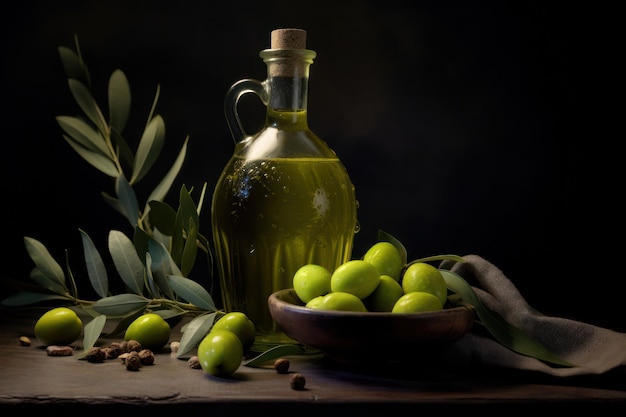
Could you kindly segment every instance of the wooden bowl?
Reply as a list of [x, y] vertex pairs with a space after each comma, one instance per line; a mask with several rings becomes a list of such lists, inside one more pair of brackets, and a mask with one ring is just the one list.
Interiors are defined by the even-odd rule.
[[304, 345], [318, 349], [332, 359], [342, 363], [362, 363], [368, 361], [382, 362], [387, 364], [402, 363], [441, 348], [465, 335], [473, 325], [475, 318], [475, 310], [470, 306], [463, 306], [448, 308], [438, 311], [406, 314], [371, 312], [356, 312], [319, 310], [305, 307], [292, 288], [273, 293], [268, 300], [269, 310], [274, 320], [287, 336]]

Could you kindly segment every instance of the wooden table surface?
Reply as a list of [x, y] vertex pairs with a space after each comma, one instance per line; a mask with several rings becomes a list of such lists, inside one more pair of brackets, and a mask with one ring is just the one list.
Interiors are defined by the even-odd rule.
[[[277, 373], [270, 364], [265, 368], [242, 367], [230, 378], [224, 379], [208, 376], [200, 369], [190, 369], [186, 360], [178, 359], [167, 349], [157, 353], [154, 365], [141, 367], [137, 372], [127, 371], [119, 360], [108, 360], [103, 363], [93, 363], [77, 359], [76, 355], [65, 357], [49, 357], [33, 335], [33, 326], [41, 310], [2, 310], [0, 314], [0, 408], [3, 416], [19, 416], [18, 412], [36, 412], [43, 416], [80, 413], [85, 416], [147, 413], [151, 416], [170, 415], [200, 415], [209, 417], [235, 415], [245, 412], [260, 416], [342, 415], [377, 416], [409, 412], [413, 415], [446, 415], [462, 412], [477, 412], [487, 415], [509, 416], [526, 415], [532, 412], [592, 411], [597, 414], [620, 408], [626, 412], [626, 369], [618, 369], [607, 374], [569, 378], [557, 378], [542, 374], [500, 369], [448, 369], [430, 361], [418, 361], [404, 369], [380, 370], [347, 368], [333, 363], [319, 355], [290, 357], [290, 372], [300, 372], [306, 379], [305, 389], [300, 391], [291, 389], [288, 375]], [[20, 346], [19, 336], [29, 336], [33, 342], [31, 346]], [[171, 340], [180, 340], [180, 324], [173, 328]], [[100, 339], [103, 346], [114, 340]]]

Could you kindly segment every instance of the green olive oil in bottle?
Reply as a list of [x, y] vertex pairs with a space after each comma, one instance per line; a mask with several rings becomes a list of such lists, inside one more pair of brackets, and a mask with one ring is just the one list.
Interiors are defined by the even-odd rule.
[[[226, 119], [235, 142], [234, 153], [223, 170], [214, 191], [212, 203], [212, 227], [220, 285], [225, 311], [243, 311], [255, 324], [257, 331], [255, 346], [263, 347], [292, 342], [273, 321], [268, 308], [268, 297], [274, 292], [292, 287], [293, 274], [302, 266], [309, 263], [320, 264], [331, 271], [351, 258], [354, 235], [357, 230], [357, 204], [354, 187], [344, 166], [330, 147], [309, 129], [307, 119], [307, 100], [309, 67], [317, 53], [306, 49], [306, 32], [299, 29], [278, 29], [271, 32], [271, 48], [259, 52], [267, 67], [267, 79], [263, 82], [251, 79], [240, 80], [229, 89], [225, 101]], [[244, 131], [237, 109], [238, 98], [247, 93], [256, 94], [266, 107], [265, 127], [251, 136]]]

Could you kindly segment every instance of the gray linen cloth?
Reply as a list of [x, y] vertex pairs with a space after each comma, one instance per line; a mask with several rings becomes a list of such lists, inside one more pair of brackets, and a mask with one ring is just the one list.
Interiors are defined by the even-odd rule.
[[533, 309], [525, 300], [514, 285], [499, 268], [478, 255], [466, 255], [463, 262], [443, 261], [439, 267], [455, 273], [464, 278], [472, 287], [483, 304], [500, 315], [511, 324], [519, 328], [538, 341], [554, 354], [577, 366], [573, 367], [560, 367], [547, 364], [540, 360], [513, 352], [489, 337], [470, 332], [447, 348], [444, 355], [448, 362], [466, 365], [483, 365], [543, 372], [556, 376], [566, 376], [600, 374], [626, 365], [626, 334], [593, 325], [564, 318], [547, 316]]

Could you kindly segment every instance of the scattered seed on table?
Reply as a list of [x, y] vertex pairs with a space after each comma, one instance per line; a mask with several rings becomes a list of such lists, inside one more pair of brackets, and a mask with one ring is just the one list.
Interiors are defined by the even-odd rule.
[[274, 367], [277, 372], [281, 374], [285, 374], [288, 373], [289, 368], [290, 364], [289, 360], [284, 358], [278, 358], [274, 363]]
[[291, 375], [290, 380], [291, 388], [295, 390], [303, 390], [305, 386], [306, 382], [306, 380], [304, 376], [298, 373], [294, 373], [296, 374]]
[[46, 352], [48, 356], [71, 356], [73, 353], [73, 348], [69, 346], [68, 346], [51, 345], [46, 348]]

